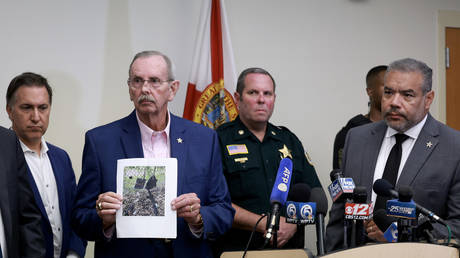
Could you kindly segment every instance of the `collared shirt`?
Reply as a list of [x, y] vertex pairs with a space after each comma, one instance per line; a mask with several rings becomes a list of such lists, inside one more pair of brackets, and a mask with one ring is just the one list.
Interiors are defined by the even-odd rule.
[[[373, 183], [378, 179], [382, 178], [386, 163], [392, 148], [396, 143], [396, 138], [393, 136], [399, 132], [390, 127], [388, 127], [385, 134], [378, 157], [374, 173]], [[409, 136], [402, 144], [402, 149], [401, 160], [398, 172], [398, 180], [400, 176], [405, 164], [418, 137], [427, 119], [427, 114], [419, 123], [412, 127], [403, 134]], [[372, 192], [372, 201], [375, 205], [376, 196], [375, 192]]]
[[37, 153], [29, 148], [21, 141], [20, 142], [27, 164], [31, 172], [38, 189], [50, 223], [53, 234], [54, 257], [56, 258], [60, 257], [62, 245], [62, 223], [59, 205], [59, 201], [56, 181], [50, 161], [47, 153], [48, 151], [48, 147], [42, 136], [40, 153]]
[[[139, 118], [137, 111], [136, 112], [136, 116], [140, 131], [143, 150], [144, 158], [171, 158], [170, 145], [170, 114], [168, 110], [167, 124], [164, 130], [158, 131], [153, 130], [142, 122]], [[189, 227], [193, 235], [197, 237], [201, 237], [203, 231], [203, 227], [199, 230], [194, 230], [189, 224]]]
[[140, 130], [142, 144], [144, 156], [144, 158], [170, 158], [170, 115], [168, 111], [168, 121], [166, 126], [164, 130], [160, 131], [155, 131], [146, 125], [140, 120], [137, 111], [136, 116]]

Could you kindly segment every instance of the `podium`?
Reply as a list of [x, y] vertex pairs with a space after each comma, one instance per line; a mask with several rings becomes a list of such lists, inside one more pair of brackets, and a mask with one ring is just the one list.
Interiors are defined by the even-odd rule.
[[421, 243], [406, 242], [408, 243], [396, 243], [376, 244], [340, 251], [322, 256], [324, 258], [334, 258], [357, 257], [382, 258], [434, 258], [459, 258], [459, 250], [455, 248], [440, 245]]
[[[302, 249], [279, 249], [275, 250], [267, 250], [253, 251], [249, 251], [247, 252], [245, 257], [248, 258], [257, 258], [261, 257], [266, 258], [280, 258], [278, 257], [285, 258], [311, 258], [313, 257], [310, 252], [310, 251]], [[221, 258], [240, 258], [242, 257], [244, 252], [240, 251], [233, 251], [229, 252], [224, 252], [221, 256]]]

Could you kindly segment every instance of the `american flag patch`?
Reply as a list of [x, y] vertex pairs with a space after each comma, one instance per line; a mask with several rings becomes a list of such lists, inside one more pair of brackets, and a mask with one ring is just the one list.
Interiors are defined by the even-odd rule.
[[233, 145], [228, 145], [226, 146], [228, 151], [229, 155], [242, 154], [248, 154], [248, 152], [247, 148], [245, 144], [237, 144]]

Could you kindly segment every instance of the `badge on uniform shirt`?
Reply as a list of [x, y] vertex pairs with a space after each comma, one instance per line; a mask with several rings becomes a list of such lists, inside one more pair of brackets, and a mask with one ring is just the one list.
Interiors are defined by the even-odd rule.
[[291, 152], [287, 147], [284, 143], [282, 148], [278, 150], [280, 153], [281, 159], [285, 158], [289, 158], [288, 157], [292, 159], [293, 157], [292, 158]]
[[237, 162], [241, 163], [245, 163], [248, 159], [247, 157], [242, 157], [238, 158], [235, 158], [234, 161]]
[[248, 150], [245, 144], [234, 144], [232, 145], [228, 145], [226, 146], [228, 151], [229, 155], [242, 154], [248, 154]]
[[309, 154], [307, 153], [309, 152], [305, 152], [305, 156], [308, 162], [311, 166], [315, 166], [314, 165]]

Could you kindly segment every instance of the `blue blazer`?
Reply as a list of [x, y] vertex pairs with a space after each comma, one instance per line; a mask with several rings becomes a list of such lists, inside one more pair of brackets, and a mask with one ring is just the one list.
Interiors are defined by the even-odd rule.
[[[70, 221], [71, 219], [71, 213], [76, 192], [76, 181], [70, 158], [65, 151], [49, 143], [47, 143], [49, 149], [48, 154], [56, 181], [62, 225], [62, 232], [63, 236], [62, 241], [61, 258], [65, 258], [70, 250], [74, 251], [82, 258], [84, 257], [86, 248], [87, 242], [78, 237], [71, 227]], [[27, 168], [28, 172], [28, 179], [34, 195], [36, 203], [41, 213], [42, 217], [41, 224], [46, 246], [46, 258], [54, 258], [53, 235], [49, 219], [36, 184], [29, 168]]]
[[104, 237], [102, 227], [102, 220], [98, 217], [95, 206], [99, 194], [110, 191], [116, 192], [116, 175], [118, 159], [143, 157], [143, 152], [140, 131], [134, 110], [129, 116], [109, 124], [91, 130], [86, 133], [83, 160], [82, 173], [77, 190], [77, 196], [73, 214], [72, 224], [77, 233], [85, 239], [95, 241], [95, 257], [170, 257], [172, 253], [176, 257], [212, 257], [209, 240], [214, 240], [228, 230], [232, 225], [234, 213], [231, 203], [229, 194], [222, 171], [221, 155], [217, 135], [213, 130], [187, 120], [171, 115], [170, 132], [171, 157], [178, 158], [178, 178], [177, 195], [193, 192], [201, 199], [201, 212], [204, 224], [204, 230], [201, 238], [197, 238], [191, 233], [187, 224], [182, 218], [177, 218], [177, 238], [171, 242], [172, 249], [166, 249], [163, 239], [141, 239], [129, 238], [117, 239], [115, 234], [111, 240]]

